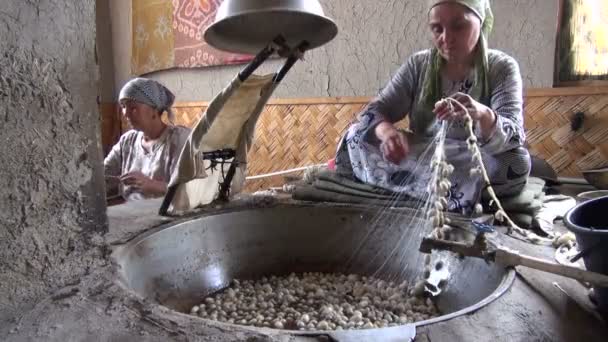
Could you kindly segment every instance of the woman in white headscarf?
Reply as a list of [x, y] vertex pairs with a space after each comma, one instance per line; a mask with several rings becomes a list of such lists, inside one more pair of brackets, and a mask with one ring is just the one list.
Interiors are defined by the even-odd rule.
[[[472, 165], [465, 141], [468, 135], [458, 106], [450, 107], [438, 104], [442, 98], [451, 96], [467, 108], [474, 122], [476, 134], [494, 187], [499, 197], [518, 194], [525, 185], [530, 169], [530, 158], [524, 144], [522, 80], [517, 62], [505, 53], [487, 48], [487, 39], [493, 25], [493, 16], [488, 0], [430, 0], [428, 16], [434, 47], [414, 54], [408, 58], [388, 84], [360, 115], [358, 122], [351, 126], [339, 146], [336, 158], [336, 171], [370, 184], [417, 197], [426, 192], [431, 172], [419, 163], [425, 146], [439, 131], [441, 121], [450, 119], [451, 125], [447, 133], [446, 152], [448, 160], [456, 169], [450, 181], [453, 185], [449, 195], [449, 211], [468, 211], [479, 201], [481, 181], [468, 175]], [[407, 135], [395, 128], [394, 124], [403, 119], [408, 113], [411, 133]]]
[[[121, 194], [125, 199], [130, 200], [159, 197], [164, 195], [183, 146], [190, 133], [190, 129], [182, 126], [173, 125], [174, 115], [171, 108], [174, 102], [175, 96], [163, 85], [153, 80], [142, 78], [135, 78], [127, 83], [120, 92], [119, 99], [122, 113], [132, 128], [123, 135], [104, 160], [106, 183], [109, 188], [121, 187]], [[166, 111], [169, 123], [168, 125], [161, 118]]]

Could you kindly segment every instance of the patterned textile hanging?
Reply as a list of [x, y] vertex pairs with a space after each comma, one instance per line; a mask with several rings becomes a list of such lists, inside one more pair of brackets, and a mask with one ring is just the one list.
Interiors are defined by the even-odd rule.
[[253, 56], [223, 52], [211, 47], [203, 40], [202, 33], [206, 28], [213, 23], [218, 8], [223, 0], [132, 0], [132, 49], [131, 72], [135, 75], [141, 75], [150, 72], [172, 68], [193, 68], [248, 63]]

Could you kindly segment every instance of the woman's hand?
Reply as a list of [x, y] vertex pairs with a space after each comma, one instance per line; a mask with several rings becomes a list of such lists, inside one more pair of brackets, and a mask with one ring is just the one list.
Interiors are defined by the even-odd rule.
[[146, 176], [139, 171], [132, 171], [125, 174], [120, 177], [121, 182], [131, 187], [135, 190], [139, 191], [146, 195], [159, 196], [163, 195], [167, 189], [167, 184], [161, 181], [154, 180]]
[[[482, 137], [486, 140], [490, 137], [494, 130], [496, 124], [497, 118], [496, 114], [491, 109], [475, 100], [467, 94], [461, 93], [457, 93], [451, 97], [451, 98], [457, 101], [466, 108], [472, 120], [479, 123], [482, 135]], [[456, 104], [450, 104], [449, 101], [438, 101], [435, 106], [434, 112], [439, 120], [448, 120], [463, 119], [465, 112], [461, 107]]]
[[381, 142], [380, 149], [385, 159], [395, 164], [399, 164], [406, 157], [409, 152], [409, 145], [407, 139], [403, 133], [399, 131], [389, 122], [383, 121], [376, 126], [375, 131], [376, 136]]

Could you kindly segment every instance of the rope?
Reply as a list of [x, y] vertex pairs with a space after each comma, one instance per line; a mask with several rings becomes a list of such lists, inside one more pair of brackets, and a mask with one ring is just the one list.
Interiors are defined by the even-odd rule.
[[464, 118], [469, 136], [467, 142], [473, 154], [473, 158], [478, 164], [483, 179], [485, 183], [485, 187], [492, 200], [498, 209], [494, 217], [499, 221], [508, 223], [508, 232], [507, 234], [512, 236], [513, 231], [521, 235], [529, 242], [536, 244], [550, 244], [553, 240], [543, 238], [532, 232], [523, 229], [513, 222], [502, 206], [502, 205], [495, 193], [483, 162], [481, 151], [477, 143], [477, 139], [474, 132], [472, 119], [467, 108], [454, 98], [448, 97], [442, 101], [447, 101], [450, 106], [456, 105], [462, 110], [464, 111]]

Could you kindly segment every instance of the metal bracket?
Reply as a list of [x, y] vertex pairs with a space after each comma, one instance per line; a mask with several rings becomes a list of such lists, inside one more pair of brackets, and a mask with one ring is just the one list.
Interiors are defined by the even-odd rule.
[[223, 150], [219, 150], [207, 152], [202, 152], [202, 156], [203, 160], [225, 160], [230, 159], [235, 157], [236, 153], [237, 152], [233, 149], [221, 149]]
[[[230, 186], [235, 173], [238, 163], [235, 159], [236, 155], [236, 151], [233, 149], [223, 149], [218, 151], [203, 152], [202, 160], [207, 160], [211, 161], [211, 165], [209, 168], [213, 169], [219, 164], [222, 170], [223, 180], [220, 184], [218, 199], [222, 201], [227, 201], [229, 198]], [[224, 164], [228, 163], [229, 158], [231, 160], [229, 169], [226, 175], [223, 174], [224, 168]]]

